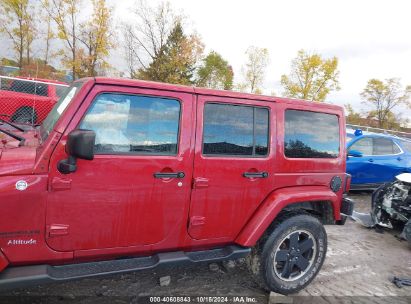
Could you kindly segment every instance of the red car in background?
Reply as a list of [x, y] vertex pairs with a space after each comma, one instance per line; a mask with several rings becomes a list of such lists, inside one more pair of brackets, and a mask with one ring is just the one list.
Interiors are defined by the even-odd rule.
[[48, 114], [54, 105], [67, 88], [67, 84], [63, 82], [44, 79], [20, 77], [17, 78], [0, 76], [0, 118], [20, 123], [38, 124], [42, 122]]

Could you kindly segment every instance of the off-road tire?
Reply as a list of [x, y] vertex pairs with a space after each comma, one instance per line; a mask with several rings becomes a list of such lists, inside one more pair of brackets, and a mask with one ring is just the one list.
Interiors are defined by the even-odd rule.
[[[327, 237], [326, 232], [323, 226], [317, 218], [306, 213], [302, 214], [288, 213], [290, 214], [284, 214], [275, 221], [269, 230], [271, 232], [263, 236], [247, 258], [247, 265], [255, 280], [260, 287], [268, 291], [273, 291], [285, 295], [297, 292], [307, 286], [315, 277], [319, 271], [325, 259], [327, 248]], [[304, 271], [300, 271], [301, 277], [296, 276], [295, 280], [288, 281], [283, 279], [276, 273], [278, 264], [274, 264], [276, 257], [276, 252], [280, 245], [284, 245], [284, 239], [299, 231], [304, 231], [312, 235], [312, 242], [316, 249], [311, 249], [311, 262]], [[289, 242], [292, 242], [290, 237]]]

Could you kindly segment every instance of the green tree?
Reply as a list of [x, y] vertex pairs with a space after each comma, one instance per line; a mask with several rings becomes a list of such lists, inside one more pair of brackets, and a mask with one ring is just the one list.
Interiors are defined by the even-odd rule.
[[106, 0], [92, 0], [93, 8], [93, 13], [91, 19], [80, 26], [79, 40], [83, 45], [85, 51], [79, 52], [79, 56], [78, 60], [81, 62], [80, 66], [79, 75], [80, 77], [91, 76], [97, 76], [97, 67], [103, 69], [109, 66], [108, 62], [106, 60], [110, 50], [114, 47], [111, 15], [112, 15], [112, 11], [106, 4]]
[[150, 64], [147, 69], [140, 69], [138, 75], [140, 79], [157, 81], [177, 84], [190, 85], [194, 83], [193, 77], [195, 68], [203, 50], [203, 45], [197, 35], [185, 36], [181, 23], [177, 21], [177, 23], [169, 35], [165, 44]]
[[198, 77], [196, 85], [216, 89], [231, 90], [233, 85], [233, 76], [234, 76], [232, 67], [228, 63], [228, 62], [221, 57], [221, 55], [213, 51], [212, 50], [203, 60], [202, 66], [197, 70]]
[[41, 33], [43, 36], [42, 40], [43, 40], [45, 45], [44, 54], [44, 61], [46, 65], [48, 64], [50, 55], [51, 47], [51, 43], [52, 41], [55, 37], [55, 33], [53, 32], [52, 25], [52, 20], [48, 12], [51, 9], [44, 9], [45, 5], [49, 6], [51, 2], [45, 1], [41, 2], [40, 3], [40, 21], [43, 25], [46, 24], [46, 26], [43, 26], [43, 29]]
[[10, 66], [17, 67], [19, 66], [18, 62], [15, 60], [3, 57], [0, 61], [0, 65]]
[[364, 103], [372, 107], [373, 111], [369, 112], [374, 116], [378, 123], [378, 127], [382, 128], [386, 127], [391, 115], [391, 121], [393, 118], [393, 110], [401, 105], [410, 105], [411, 85], [403, 88], [398, 78], [385, 79], [385, 82], [377, 79], [370, 79], [361, 94]]
[[244, 82], [239, 85], [239, 90], [243, 91], [247, 91], [251, 93], [261, 93], [261, 87], [263, 83], [265, 75], [265, 71], [267, 66], [269, 62], [269, 51], [265, 48], [259, 48], [254, 46], [250, 46], [246, 51], [247, 59], [245, 66], [243, 66], [242, 70], [244, 78]]
[[80, 6], [83, 0], [42, 0], [43, 7], [56, 26], [56, 34], [57, 38], [64, 42], [65, 48], [60, 49], [59, 53], [62, 57], [62, 61], [63, 65], [72, 71], [73, 79], [77, 79], [80, 70], [81, 60], [79, 60], [78, 55], [80, 48], [78, 44], [80, 23], [78, 19], [80, 12]]
[[338, 66], [338, 59], [335, 57], [328, 59], [324, 59], [317, 53], [309, 54], [303, 50], [300, 50], [296, 58], [292, 61], [290, 75], [281, 75], [281, 83], [284, 89], [284, 96], [309, 100], [324, 101], [329, 93], [334, 90], [339, 90], [338, 81], [339, 71], [337, 70]]
[[350, 104], [346, 104], [344, 105], [346, 112], [346, 121], [348, 124], [361, 125], [361, 124], [363, 121], [363, 119], [360, 113], [356, 112], [355, 111]]
[[42, 59], [37, 58], [33, 57], [30, 64], [24, 65], [22, 70], [19, 72], [20, 76], [33, 77], [35, 74], [35, 77], [41, 78], [52, 79], [64, 79], [64, 73], [61, 72], [56, 69], [52, 66], [48, 64]]
[[[396, 130], [401, 131], [401, 129], [403, 125], [407, 125], [409, 121], [408, 119], [404, 119], [399, 115], [389, 111], [387, 114], [386, 118], [382, 125], [378, 125], [378, 127], [391, 130]], [[377, 111], [373, 110], [368, 113], [367, 119], [368, 121], [368, 125], [375, 125], [376, 120], [378, 124], [378, 115]]]
[[13, 48], [16, 53], [16, 57], [19, 67], [22, 68], [24, 64], [24, 54], [26, 54], [26, 63], [30, 64], [31, 54], [31, 45], [34, 39], [35, 30], [33, 17], [34, 13], [34, 9], [29, 0], [0, 0], [0, 33], [6, 34], [12, 42]]

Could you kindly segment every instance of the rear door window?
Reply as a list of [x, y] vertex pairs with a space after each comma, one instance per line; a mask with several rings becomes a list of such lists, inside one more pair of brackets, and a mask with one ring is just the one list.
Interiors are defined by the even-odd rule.
[[205, 105], [204, 114], [203, 147], [203, 154], [208, 155], [235, 156], [260, 157], [268, 154], [269, 115], [269, 110], [266, 108], [238, 105], [209, 103]]
[[373, 142], [372, 138], [366, 137], [358, 140], [348, 149], [351, 150], [355, 150], [360, 152], [364, 155], [372, 155], [373, 153]]

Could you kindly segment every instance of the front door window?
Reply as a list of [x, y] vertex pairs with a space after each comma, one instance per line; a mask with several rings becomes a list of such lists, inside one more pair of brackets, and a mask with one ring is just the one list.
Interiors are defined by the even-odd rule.
[[178, 100], [154, 97], [106, 93], [98, 96], [89, 110], [79, 128], [94, 130], [96, 133], [96, 140], [95, 153], [100, 154], [126, 153], [141, 154], [168, 155], [175, 155], [177, 152], [177, 145], [179, 128], [180, 104]]

